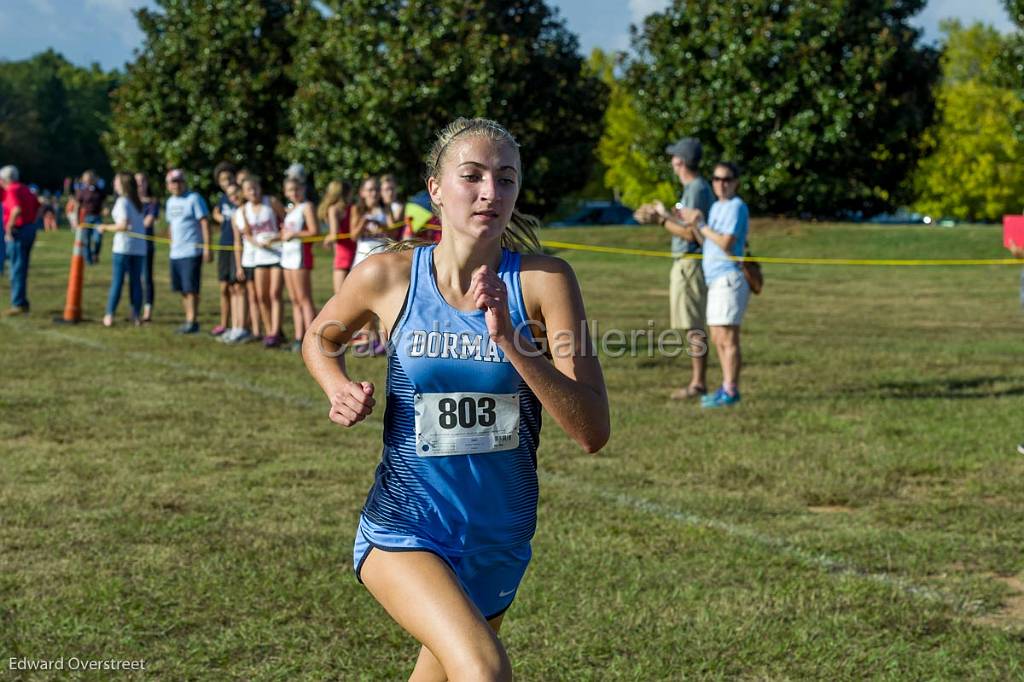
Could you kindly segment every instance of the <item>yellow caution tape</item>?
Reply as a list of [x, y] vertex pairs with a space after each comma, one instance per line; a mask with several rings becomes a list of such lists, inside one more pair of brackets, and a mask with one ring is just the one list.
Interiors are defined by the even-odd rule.
[[[764, 264], [867, 266], [939, 266], [1024, 265], [1024, 259], [1007, 258], [995, 259], [861, 259], [827, 258], [776, 257], [758, 256], [742, 257], [730, 256], [728, 260], [737, 261], [749, 260]], [[561, 249], [636, 256], [666, 258], [681, 258], [698, 260], [702, 259], [702, 254], [687, 254], [683, 256], [675, 256], [669, 252], [579, 244], [566, 242], [541, 240], [542, 246]]]
[[[1002, 265], [1024, 265], [1024, 259], [1008, 258], [984, 259], [866, 259], [786, 257], [757, 256], [743, 257], [729, 256], [729, 260], [740, 262], [749, 260], [764, 264], [856, 266], [979, 266]], [[688, 254], [678, 256], [666, 251], [662, 251], [603, 246], [548, 240], [540, 240], [542, 246], [558, 249], [632, 256], [702, 260], [702, 254]], [[171, 244], [169, 238], [127, 232], [128, 236], [158, 243]], [[322, 242], [326, 235], [316, 235], [299, 240], [305, 243]], [[235, 247], [210, 244], [209, 249], [231, 251]], [[337, 240], [351, 237], [349, 233], [337, 234]], [[193, 244], [201, 248], [203, 244]]]

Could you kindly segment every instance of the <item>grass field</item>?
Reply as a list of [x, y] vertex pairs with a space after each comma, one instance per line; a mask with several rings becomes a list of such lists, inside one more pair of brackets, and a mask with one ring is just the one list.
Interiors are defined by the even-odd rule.
[[[612, 403], [613, 439], [597, 457], [584, 454], [548, 419], [539, 456], [542, 490], [533, 562], [501, 632], [518, 678], [526, 680], [809, 679], [1024, 679], [1024, 459], [1014, 449], [1024, 436], [1024, 320], [1018, 299], [1019, 267], [885, 268], [766, 265], [766, 292], [752, 301], [744, 326], [743, 404], [711, 413], [666, 399], [688, 372], [683, 358], [602, 358]], [[173, 336], [181, 308], [167, 288], [166, 251], [159, 249], [156, 323], [144, 329], [99, 326], [110, 274], [109, 257], [86, 273], [85, 324], [59, 328], [49, 319], [62, 308], [71, 237], [42, 234], [34, 252], [30, 286], [33, 315], [0, 322], [0, 669], [14, 679], [49, 679], [54, 673], [7, 672], [10, 658], [146, 659], [144, 678], [167, 680], [297, 680], [404, 679], [417, 648], [352, 577], [353, 531], [379, 455], [382, 410], [349, 432], [328, 423], [324, 399], [295, 354]], [[761, 222], [753, 230], [752, 247], [760, 255], [877, 258], [986, 258], [1004, 256], [996, 227], [904, 228]], [[579, 274], [590, 316], [606, 329], [667, 325], [669, 260], [561, 251]], [[546, 231], [545, 239], [666, 249], [668, 240], [654, 228]], [[203, 331], [215, 324], [215, 267], [204, 272]], [[353, 373], [383, 386], [384, 359], [353, 360]], [[319, 252], [314, 286], [320, 301], [329, 290], [328, 260]]]

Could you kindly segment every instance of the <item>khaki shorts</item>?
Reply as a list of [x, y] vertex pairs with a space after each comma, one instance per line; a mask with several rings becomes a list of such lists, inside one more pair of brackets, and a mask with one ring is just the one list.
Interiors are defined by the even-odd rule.
[[706, 330], [705, 321], [705, 314], [707, 303], [707, 293], [700, 259], [677, 258], [672, 265], [670, 280], [670, 322], [672, 328], [684, 330]]

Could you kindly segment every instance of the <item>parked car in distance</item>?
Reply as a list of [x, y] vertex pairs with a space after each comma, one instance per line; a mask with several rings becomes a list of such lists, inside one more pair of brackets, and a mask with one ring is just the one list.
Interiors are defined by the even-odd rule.
[[583, 203], [579, 209], [564, 219], [549, 223], [549, 227], [562, 227], [596, 225], [636, 225], [637, 221], [633, 218], [633, 210], [619, 202], [613, 201], [589, 201]]

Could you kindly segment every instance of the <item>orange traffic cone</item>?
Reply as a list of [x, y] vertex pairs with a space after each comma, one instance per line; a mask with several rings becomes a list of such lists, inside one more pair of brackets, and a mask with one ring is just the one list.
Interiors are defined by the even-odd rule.
[[83, 234], [82, 228], [76, 228], [75, 239], [67, 289], [65, 309], [62, 318], [58, 318], [54, 321], [74, 324], [81, 321], [81, 309], [84, 263]]

